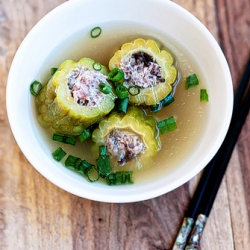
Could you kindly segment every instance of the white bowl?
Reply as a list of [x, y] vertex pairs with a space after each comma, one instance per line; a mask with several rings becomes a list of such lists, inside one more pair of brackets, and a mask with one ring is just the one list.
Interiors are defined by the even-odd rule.
[[[13, 134], [20, 148], [31, 164], [46, 178], [59, 187], [75, 195], [93, 200], [108, 202], [131, 202], [149, 199], [166, 193], [178, 187], [188, 181], [203, 169], [216, 153], [224, 138], [230, 122], [233, 102], [233, 93], [232, 82], [229, 69], [223, 53], [215, 40], [203, 24], [187, 11], [173, 2], [164, 0], [128, 0], [124, 1], [110, 0], [103, 1], [99, 0], [75, 0], [66, 2], [53, 10], [40, 20], [24, 39], [15, 56], [9, 74], [7, 86], [7, 109], [9, 120]], [[190, 54], [203, 72], [203, 76], [208, 85], [209, 93], [209, 118], [199, 142], [187, 159], [165, 175], [155, 179], [124, 186], [109, 186], [102, 183], [90, 183], [53, 160], [51, 156], [51, 145], [47, 141], [37, 121], [33, 98], [29, 91], [29, 86], [32, 81], [48, 79], [48, 69], [57, 66], [66, 59], [78, 59], [85, 56], [98, 57], [98, 53], [103, 52], [105, 57], [110, 56], [105, 47], [98, 44], [98, 39], [86, 50], [83, 45], [89, 39], [89, 31], [96, 26], [102, 27], [103, 33], [110, 32], [110, 39], [118, 39], [115, 31], [122, 27], [127, 33], [127, 42], [135, 35], [155, 37], [159, 40], [167, 38], [171, 41], [178, 44]], [[82, 56], [82, 47], [85, 54]]]

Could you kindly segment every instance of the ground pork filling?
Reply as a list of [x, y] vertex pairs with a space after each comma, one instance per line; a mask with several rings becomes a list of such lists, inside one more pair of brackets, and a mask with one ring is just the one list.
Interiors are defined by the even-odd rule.
[[111, 133], [107, 136], [106, 141], [107, 149], [113, 156], [117, 156], [118, 158], [118, 164], [123, 165], [132, 160], [145, 151], [145, 146], [139, 136], [132, 133], [123, 131], [115, 130], [116, 131], [111, 131]]
[[139, 52], [137, 53], [130, 55], [132, 56], [124, 57], [122, 60], [120, 64], [120, 69], [124, 71], [125, 77], [125, 84], [129, 86], [131, 86], [135, 85], [143, 89], [156, 86], [160, 83], [165, 81], [165, 80], [162, 76], [162, 70], [161, 68], [153, 58], [149, 55], [143, 52]]
[[101, 73], [93, 70], [88, 70], [87, 68], [83, 67], [79, 67], [70, 71], [68, 75], [67, 76], [67, 84], [75, 103], [77, 103], [82, 106], [97, 106], [102, 102], [106, 95], [102, 93], [98, 88], [99, 84], [102, 82], [106, 83], [107, 81], [107, 77]]

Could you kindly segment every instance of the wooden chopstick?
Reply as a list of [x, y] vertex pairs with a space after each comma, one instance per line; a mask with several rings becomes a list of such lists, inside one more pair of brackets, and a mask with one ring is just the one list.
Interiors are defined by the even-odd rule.
[[189, 249], [197, 249], [200, 241], [201, 236], [203, 231], [221, 182], [232, 154], [234, 148], [249, 111], [250, 105], [250, 87], [248, 86], [250, 75], [250, 56], [244, 72], [241, 81], [234, 99], [234, 106], [231, 123], [225, 138], [219, 150], [205, 168], [193, 197], [191, 201], [188, 209], [185, 214], [185, 217], [174, 245], [172, 249], [174, 250]]

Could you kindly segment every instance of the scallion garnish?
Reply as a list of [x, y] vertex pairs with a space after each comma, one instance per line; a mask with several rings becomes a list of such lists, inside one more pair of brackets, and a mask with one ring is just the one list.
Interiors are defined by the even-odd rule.
[[77, 170], [77, 167], [80, 162], [81, 159], [72, 155], [69, 155], [65, 161], [65, 166], [70, 169]]
[[140, 88], [139, 87], [134, 85], [135, 86], [130, 86], [128, 89], [129, 93], [131, 96], [135, 96], [139, 94], [140, 92]]
[[76, 138], [71, 136], [67, 136], [54, 133], [52, 137], [53, 140], [56, 141], [61, 142], [66, 144], [75, 145], [76, 141]]
[[109, 94], [111, 91], [110, 85], [109, 87], [108, 85], [104, 83], [100, 83], [98, 87], [101, 92], [105, 94]]
[[208, 102], [209, 100], [208, 94], [206, 89], [200, 89], [200, 101], [203, 102]]
[[185, 89], [187, 89], [191, 87], [195, 86], [199, 84], [199, 82], [198, 78], [196, 74], [191, 74], [193, 75], [189, 75], [186, 79], [185, 84]]
[[42, 88], [42, 84], [38, 81], [35, 80], [35, 81], [31, 83], [30, 88], [30, 93], [35, 96], [37, 96], [41, 90]]
[[111, 172], [111, 168], [110, 157], [107, 155], [103, 156], [101, 156], [97, 159], [96, 160], [97, 170], [99, 174], [102, 178], [106, 178], [110, 173]]
[[84, 159], [77, 165], [77, 166], [76, 170], [80, 173], [86, 175], [88, 171], [92, 168], [96, 168], [94, 167], [96, 166], [90, 163]]
[[161, 101], [162, 106], [165, 107], [169, 105], [173, 102], [174, 102], [174, 98], [172, 94], [170, 94], [167, 96], [162, 100]]
[[86, 173], [86, 175], [88, 179], [90, 182], [94, 182], [98, 180], [99, 179], [99, 175], [96, 169], [94, 168], [90, 168]]
[[121, 112], [126, 113], [127, 111], [128, 104], [129, 102], [129, 98], [128, 97], [121, 99], [119, 97], [118, 102], [118, 111]]
[[59, 68], [51, 68], [51, 76], [53, 76], [58, 69]]
[[80, 141], [81, 142], [82, 142], [89, 138], [91, 135], [90, 129], [87, 129], [83, 130], [83, 131], [78, 137]]
[[107, 179], [107, 183], [110, 185], [114, 185], [129, 184], [134, 184], [132, 176], [133, 172], [131, 171], [120, 171], [118, 172], [113, 172], [108, 175]]
[[100, 147], [99, 145], [99, 156], [105, 156], [106, 154], [106, 146], [105, 145], [101, 145]]
[[168, 118], [157, 122], [157, 126], [160, 131], [161, 134], [166, 134], [164, 133], [170, 132], [176, 129], [177, 129], [177, 125], [174, 117], [173, 116]]
[[66, 154], [66, 152], [60, 147], [56, 149], [52, 154], [53, 158], [57, 161], [61, 161]]
[[102, 31], [103, 30], [99, 27], [96, 27], [92, 29], [90, 33], [92, 38], [97, 38], [99, 35], [100, 37], [100, 35]]
[[117, 68], [114, 68], [108, 75], [108, 79], [112, 81], [113, 82], [118, 83], [116, 82], [120, 81], [122, 82], [124, 79], [124, 73], [121, 69]]
[[123, 85], [118, 85], [116, 88], [116, 94], [118, 98], [122, 99], [127, 97], [128, 95], [128, 89]]
[[93, 65], [93, 69], [97, 71], [100, 71], [102, 69], [102, 65], [100, 63], [96, 62], [94, 62]]
[[159, 103], [158, 103], [155, 105], [151, 105], [150, 108], [152, 112], [156, 113], [160, 111], [162, 107], [162, 105], [160, 101]]

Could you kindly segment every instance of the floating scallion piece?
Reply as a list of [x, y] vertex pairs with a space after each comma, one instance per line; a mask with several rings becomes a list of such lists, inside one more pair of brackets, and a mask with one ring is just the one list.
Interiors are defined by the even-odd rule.
[[118, 85], [116, 88], [116, 94], [118, 98], [122, 99], [127, 97], [128, 95], [128, 89], [123, 85]]
[[106, 154], [106, 146], [105, 145], [101, 145], [100, 147], [99, 145], [99, 156], [105, 156]]
[[92, 29], [90, 33], [92, 38], [96, 38], [99, 37], [102, 31], [103, 30], [99, 27], [96, 27]]
[[53, 76], [58, 69], [59, 68], [53, 68], [49, 69], [51, 70], [51, 76]]
[[114, 68], [108, 75], [108, 79], [112, 81], [113, 82], [117, 83], [118, 82], [123, 82], [124, 80], [124, 73], [121, 69], [117, 68]]
[[99, 174], [102, 178], [105, 178], [110, 174], [111, 170], [111, 166], [110, 157], [107, 155], [103, 156], [101, 156], [97, 159], [96, 160], [97, 170]]
[[126, 113], [127, 111], [129, 100], [129, 99], [127, 96], [126, 98], [120, 99], [118, 101], [118, 111], [121, 112]]
[[200, 101], [203, 102], [208, 102], [209, 101], [209, 97], [206, 89], [200, 89]]
[[80, 162], [81, 159], [72, 155], [69, 155], [65, 161], [65, 166], [70, 169], [77, 170], [77, 167]]
[[150, 107], [151, 111], [155, 113], [159, 112], [162, 108], [162, 106], [161, 102], [159, 103], [158, 103], [155, 105], [151, 105]]
[[80, 173], [86, 176], [87, 176], [88, 180], [91, 182], [97, 181], [99, 179], [99, 175], [95, 167], [96, 166], [92, 164], [85, 160], [82, 160], [77, 166], [76, 170]]
[[101, 71], [102, 67], [102, 65], [100, 63], [96, 62], [94, 62], [93, 65], [93, 69], [97, 71]]
[[139, 94], [140, 92], [140, 88], [137, 86], [130, 86], [128, 89], [129, 93], [131, 96], [135, 96]]
[[76, 138], [71, 136], [62, 135], [54, 133], [52, 139], [55, 141], [61, 142], [66, 144], [75, 145], [76, 141]]
[[108, 85], [104, 83], [100, 83], [98, 87], [101, 92], [105, 94], [109, 94], [111, 91], [110, 85], [109, 87]]
[[66, 154], [66, 152], [60, 147], [56, 149], [52, 154], [53, 158], [57, 161], [61, 161]]
[[156, 113], [160, 111], [163, 108], [161, 107], [165, 107], [169, 105], [174, 102], [174, 98], [172, 94], [172, 93], [170, 94], [163, 99], [158, 103], [155, 105], [151, 105], [150, 107], [152, 112]]
[[35, 80], [35, 81], [31, 83], [30, 88], [30, 93], [35, 96], [37, 96], [41, 90], [42, 89], [42, 85], [41, 82]]
[[191, 87], [195, 86], [199, 84], [199, 82], [198, 78], [196, 74], [191, 74], [193, 75], [189, 75], [186, 79], [185, 84], [185, 89], [189, 89]]
[[90, 129], [87, 129], [83, 130], [83, 132], [79, 135], [78, 139], [79, 137], [80, 142], [82, 142], [88, 139], [91, 135]]
[[108, 175], [107, 179], [107, 183], [110, 185], [114, 185], [129, 184], [134, 184], [132, 176], [133, 172], [131, 171], [119, 171], [117, 172], [113, 172]]
[[177, 129], [177, 125], [174, 117], [173, 116], [168, 118], [157, 122], [157, 126], [160, 131], [161, 134], [166, 134], [164, 133], [170, 132], [176, 129]]
[[174, 98], [172, 94], [170, 94], [167, 96], [162, 100], [161, 101], [162, 106], [165, 107], [169, 105], [174, 102]]

